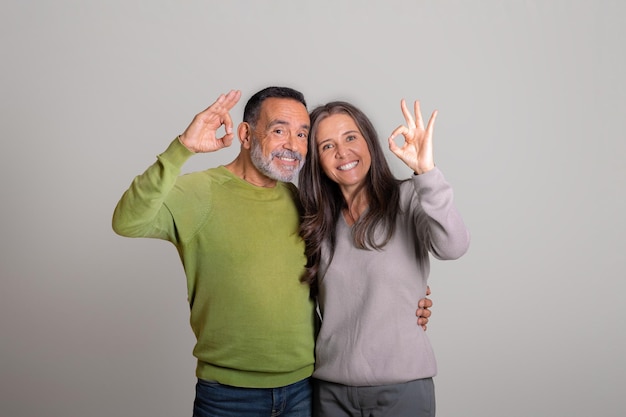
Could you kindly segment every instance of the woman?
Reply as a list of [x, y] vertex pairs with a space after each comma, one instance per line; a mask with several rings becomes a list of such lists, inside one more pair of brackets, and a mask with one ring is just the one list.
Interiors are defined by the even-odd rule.
[[[415, 173], [410, 180], [399, 181], [391, 173], [371, 122], [358, 108], [346, 102], [330, 102], [311, 111], [311, 129], [306, 162], [299, 178], [299, 189], [304, 211], [301, 233], [306, 242], [308, 260], [306, 280], [316, 288], [322, 322], [316, 342], [316, 354], [314, 416], [435, 416], [433, 377], [436, 373], [436, 363], [429, 340], [420, 326], [416, 326], [410, 315], [418, 300], [426, 294], [430, 252], [437, 259], [456, 259], [465, 253], [469, 245], [469, 234], [453, 203], [452, 189], [434, 163], [432, 141], [436, 111], [424, 129], [419, 103], [415, 101], [415, 121], [403, 100], [400, 105], [407, 124], [396, 128], [389, 139], [389, 149]], [[402, 146], [396, 145], [394, 138], [401, 134], [405, 137]]]

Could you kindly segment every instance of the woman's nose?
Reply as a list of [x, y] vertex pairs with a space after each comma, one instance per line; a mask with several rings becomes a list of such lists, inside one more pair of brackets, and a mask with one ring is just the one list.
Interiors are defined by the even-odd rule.
[[338, 158], [344, 158], [346, 154], [346, 148], [342, 145], [338, 145], [337, 144], [335, 157]]

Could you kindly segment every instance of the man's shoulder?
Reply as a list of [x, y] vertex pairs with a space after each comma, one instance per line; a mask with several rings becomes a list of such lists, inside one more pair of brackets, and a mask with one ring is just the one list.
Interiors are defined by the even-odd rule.
[[299, 205], [299, 193], [298, 189], [293, 183], [289, 182], [279, 182], [278, 185], [282, 187], [293, 201], [298, 205]]
[[296, 185], [290, 182], [278, 182], [278, 184], [285, 188], [292, 193], [293, 193], [297, 194], [298, 192]]
[[201, 171], [197, 171], [185, 173], [178, 178], [177, 183], [180, 185], [188, 185], [192, 184], [196, 186], [200, 184], [210, 185], [212, 183], [217, 183], [222, 184], [231, 180], [233, 176], [222, 166], [211, 168]]

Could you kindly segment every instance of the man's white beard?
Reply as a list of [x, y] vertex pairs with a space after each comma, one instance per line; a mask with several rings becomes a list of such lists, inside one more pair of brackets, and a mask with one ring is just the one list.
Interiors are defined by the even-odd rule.
[[[251, 138], [251, 159], [253, 164], [259, 172], [270, 178], [278, 181], [287, 182], [293, 181], [297, 176], [303, 164], [303, 156], [297, 152], [286, 150], [278, 153], [273, 151], [267, 159], [264, 155], [258, 140]], [[273, 165], [272, 164], [274, 157], [280, 157], [281, 154], [285, 154], [289, 157], [298, 159], [299, 163], [297, 167], [285, 167], [281, 169]]]

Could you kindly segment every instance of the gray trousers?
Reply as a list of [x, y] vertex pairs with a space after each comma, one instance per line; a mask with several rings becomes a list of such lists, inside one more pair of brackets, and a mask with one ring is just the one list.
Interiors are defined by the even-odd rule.
[[313, 379], [313, 417], [435, 417], [435, 399], [434, 384], [432, 378], [425, 378], [404, 383], [389, 385], [357, 387], [339, 384]]

